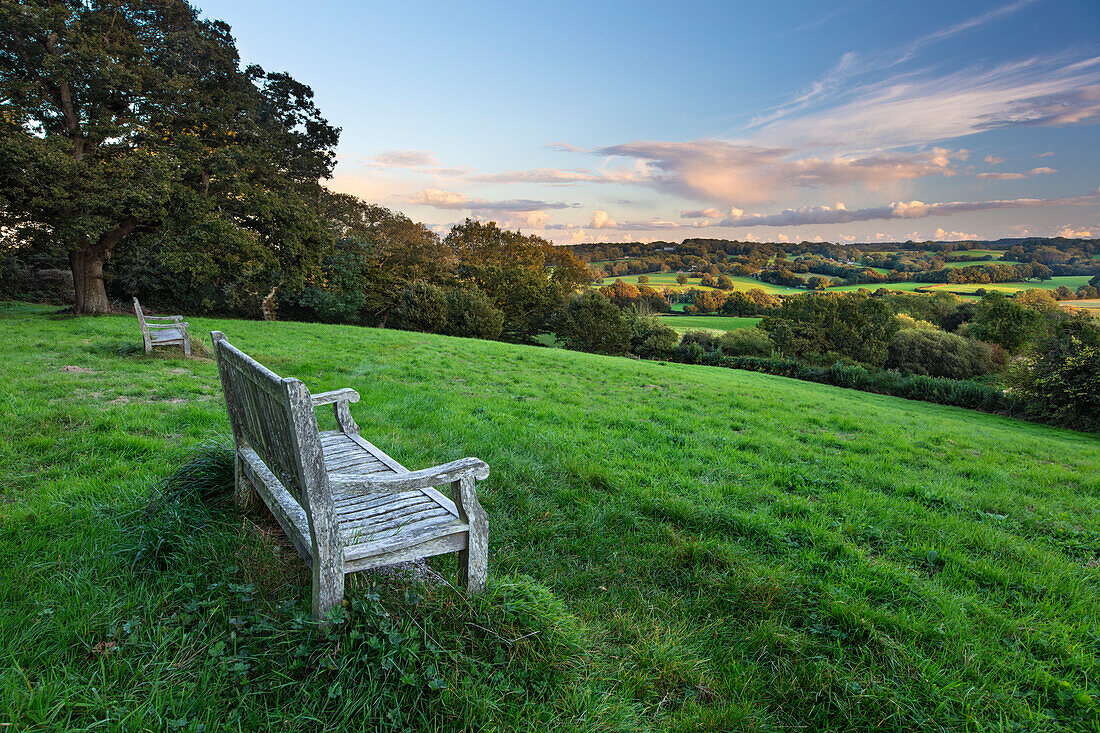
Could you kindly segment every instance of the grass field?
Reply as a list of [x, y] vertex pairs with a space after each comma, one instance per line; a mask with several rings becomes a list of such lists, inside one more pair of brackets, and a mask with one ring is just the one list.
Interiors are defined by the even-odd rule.
[[706, 315], [708, 316], [665, 316], [661, 318], [662, 322], [680, 332], [692, 330], [705, 330], [728, 331], [754, 327], [762, 319], [753, 317], [739, 317]]
[[[733, 290], [742, 290], [761, 289], [768, 293], [781, 294], [793, 294], [806, 293], [804, 289], [774, 285], [747, 277], [730, 277], [733, 284]], [[681, 286], [676, 282], [677, 273], [667, 272], [669, 273], [647, 273], [649, 279], [648, 286], [656, 288], [668, 287], [676, 291], [686, 290], [693, 288], [701, 290], [711, 290], [715, 288], [703, 287], [698, 278], [689, 279], [685, 285]], [[639, 275], [625, 275], [620, 278], [626, 283], [637, 285]], [[612, 284], [617, 278], [604, 278], [604, 285]]]
[[924, 284], [930, 291], [943, 290], [960, 294], [970, 294], [980, 289], [1001, 291], [1007, 293], [1013, 293], [1030, 289], [1036, 289], [1053, 290], [1064, 285], [1075, 291], [1079, 287], [1088, 283], [1090, 276], [1086, 275], [1079, 276], [1065, 276], [1053, 277], [1046, 281], [1042, 281], [984, 284]]
[[[307, 621], [309, 578], [262, 515], [211, 514], [172, 525], [181, 548], [156, 571], [135, 563], [134, 547], [149, 545], [150, 492], [193, 445], [229, 433], [213, 362], [166, 352], [145, 356], [133, 317], [57, 318], [39, 306], [1, 305], [4, 421], [0, 426], [0, 642], [0, 724], [13, 730], [472, 730], [771, 731], [778, 730], [1095, 731], [1100, 725], [1100, 441], [1096, 437], [973, 412], [743, 372], [400, 332], [310, 324], [189, 318], [196, 336], [217, 328], [279, 374], [301, 377], [313, 391], [350, 386], [363, 395], [350, 409], [368, 438], [413, 469], [474, 454], [493, 469], [478, 491], [490, 518], [490, 595], [468, 602], [430, 585], [395, 591], [357, 579], [349, 588], [348, 619], [327, 636]], [[446, 577], [457, 565], [445, 557], [432, 563]]]
[[885, 288], [891, 290], [897, 290], [907, 292], [914, 292], [918, 289], [930, 285], [927, 283], [923, 283], [908, 281], [906, 282], [871, 284], [839, 286], [827, 288], [829, 292], [853, 292], [863, 289], [874, 291], [880, 288]]

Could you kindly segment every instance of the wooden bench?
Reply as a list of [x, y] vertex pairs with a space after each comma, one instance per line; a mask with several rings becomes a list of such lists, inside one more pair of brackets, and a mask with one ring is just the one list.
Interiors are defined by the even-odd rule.
[[133, 300], [134, 310], [140, 324], [146, 353], [151, 353], [153, 346], [160, 346], [182, 344], [184, 356], [190, 356], [191, 352], [190, 338], [187, 329], [190, 325], [184, 321], [182, 316], [146, 316], [138, 300], [135, 296]]
[[[362, 437], [348, 405], [359, 400], [358, 393], [348, 388], [312, 395], [300, 379], [282, 378], [230, 344], [223, 332], [213, 331], [212, 340], [236, 448], [236, 496], [245, 505], [257, 491], [312, 571], [314, 615], [320, 617], [343, 600], [344, 575], [366, 569], [451, 552], [459, 551], [463, 582], [470, 593], [484, 590], [487, 572], [487, 516], [476, 498], [476, 481], [488, 478], [489, 467], [477, 458], [465, 458], [432, 468], [411, 472]], [[332, 404], [339, 429], [319, 432], [314, 408]], [[453, 501], [434, 488], [450, 484]]]

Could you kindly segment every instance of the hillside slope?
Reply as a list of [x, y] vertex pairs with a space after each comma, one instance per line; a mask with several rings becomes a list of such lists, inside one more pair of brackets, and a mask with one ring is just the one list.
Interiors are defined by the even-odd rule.
[[[526, 574], [550, 589], [585, 629], [591, 687], [639, 724], [666, 730], [757, 730], [819, 728], [1094, 730], [1100, 723], [1100, 441], [1095, 437], [983, 414], [732, 370], [652, 362], [393, 331], [307, 324], [190, 319], [195, 335], [217, 328], [272, 370], [302, 379], [314, 391], [350, 386], [363, 396], [351, 410], [368, 438], [413, 469], [468, 455], [480, 456], [493, 470], [480, 495], [490, 518], [490, 575]], [[193, 592], [127, 573], [118, 558], [130, 519], [186, 446], [229, 433], [214, 365], [209, 359], [133, 352], [141, 338], [132, 317], [58, 318], [35, 306], [1, 305], [0, 382], [7, 417], [0, 426], [0, 561], [10, 570], [0, 582], [0, 646], [15, 655], [3, 678], [3, 705], [20, 728], [117, 720], [162, 700], [223, 694], [237, 679], [204, 654], [159, 678], [151, 698], [131, 690], [155, 663], [180, 664], [187, 650], [133, 652], [126, 673], [92, 646], [104, 633]], [[291, 605], [308, 606], [308, 581], [293, 562], [274, 561], [260, 568], [233, 560], [238, 536], [210, 548], [225, 582], [289, 585]], [[572, 701], [518, 713], [529, 727], [602, 727]], [[521, 689], [480, 711], [490, 722], [527, 704]]]

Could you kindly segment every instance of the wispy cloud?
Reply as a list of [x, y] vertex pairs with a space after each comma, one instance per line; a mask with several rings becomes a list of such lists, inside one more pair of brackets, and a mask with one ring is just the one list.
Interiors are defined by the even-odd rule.
[[807, 187], [861, 185], [873, 188], [899, 181], [935, 175], [954, 175], [952, 160], [966, 160], [967, 151], [936, 148], [918, 153], [880, 153], [863, 157], [791, 158], [794, 151], [788, 148], [740, 145], [718, 140], [698, 140], [685, 142], [639, 141], [598, 149], [598, 154], [641, 161], [647, 165], [645, 176], [631, 182], [641, 182], [667, 192], [694, 199], [744, 205], [773, 200], [778, 193], [792, 186]]
[[407, 202], [411, 204], [422, 205], [448, 210], [467, 210], [491, 213], [520, 213], [547, 210], [575, 208], [576, 204], [526, 199], [517, 199], [493, 201], [469, 197], [461, 193], [432, 188], [428, 188], [415, 193], [408, 197]]
[[984, 158], [984, 162], [990, 165], [998, 165], [1004, 162], [1006, 160], [999, 156], [992, 155], [988, 155]]
[[976, 178], [979, 180], [1019, 180], [1028, 178], [1027, 174], [1016, 172], [986, 172], [984, 173], [977, 174]]
[[786, 226], [844, 224], [861, 221], [918, 219], [936, 216], [947, 216], [970, 212], [1004, 209], [1014, 209], [1072, 205], [1089, 205], [1100, 202], [1100, 192], [1083, 196], [1057, 199], [1023, 198], [1004, 200], [961, 202], [927, 203], [919, 201], [895, 202], [885, 206], [854, 209], [848, 209], [843, 204], [806, 207], [785, 210], [775, 214], [744, 214], [728, 217], [719, 222], [717, 226], [734, 227], [763, 226]]
[[1100, 57], [1074, 58], [1067, 54], [1056, 54], [1000, 64], [991, 68], [974, 67], [941, 74], [925, 68], [848, 86], [806, 110], [780, 119], [763, 127], [756, 136], [758, 140], [772, 140], [795, 146], [824, 145], [857, 150], [871, 150], [926, 144], [1002, 127], [1081, 124], [1100, 122]]

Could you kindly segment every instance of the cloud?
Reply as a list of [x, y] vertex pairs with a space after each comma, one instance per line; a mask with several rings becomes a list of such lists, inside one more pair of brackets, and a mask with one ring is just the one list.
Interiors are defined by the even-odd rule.
[[776, 214], [744, 214], [723, 219], [717, 226], [736, 227], [761, 226], [786, 226], [844, 224], [858, 221], [916, 219], [988, 210], [1030, 208], [1066, 205], [1089, 205], [1100, 201], [1100, 192], [1083, 196], [1058, 199], [1021, 198], [1017, 199], [970, 202], [925, 203], [921, 201], [895, 202], [886, 206], [857, 209], [848, 209], [839, 204], [835, 206], [813, 206], [785, 210]]
[[411, 195], [408, 199], [409, 203], [431, 206], [438, 208], [446, 208], [450, 209], [459, 208], [464, 208], [463, 204], [468, 200], [465, 195], [455, 192], [451, 192], [433, 188], [428, 188]]
[[549, 220], [549, 215], [544, 211], [538, 209], [533, 211], [521, 212], [514, 215], [512, 221], [507, 224], [514, 225], [518, 221], [529, 228], [540, 229], [545, 227]]
[[1035, 157], [1039, 158], [1043, 158], [1048, 157], [1055, 155], [1054, 151], [1048, 151], [1039, 154]]
[[988, 155], [984, 158], [984, 162], [991, 165], [997, 165], [1002, 163], [1006, 160], [1001, 157], [993, 155]]
[[1029, 176], [1043, 175], [1057, 173], [1057, 170], [1049, 167], [1037, 167], [1030, 170], [1026, 173], [1014, 172], [988, 172], [977, 174], [976, 177], [979, 180], [1018, 180], [1025, 179]]
[[1053, 236], [1057, 236], [1071, 238], [1093, 238], [1092, 230], [1084, 229], [1074, 230], [1070, 225], [1066, 225]]
[[544, 145], [545, 148], [560, 152], [579, 153], [587, 152], [586, 150], [577, 146], [571, 144], [560, 142], [549, 142]]
[[830, 186], [859, 184], [874, 188], [899, 181], [929, 176], [955, 174], [950, 161], [967, 159], [969, 151], [938, 148], [918, 153], [878, 153], [862, 157], [846, 157], [790, 159], [792, 149], [733, 144], [722, 140], [703, 139], [687, 142], [639, 141], [602, 148], [594, 152], [607, 156], [631, 158], [646, 165], [646, 177], [639, 180], [664, 191], [695, 199], [743, 204], [770, 201], [780, 191], [793, 186]]
[[1018, 180], [1027, 178], [1026, 174], [1015, 172], [989, 172], [985, 173], [977, 174], [976, 178], [980, 180]]
[[634, 183], [644, 180], [645, 176], [638, 171], [620, 170], [605, 172], [596, 172], [581, 168], [569, 169], [547, 168], [540, 168], [524, 171], [509, 171], [492, 174], [482, 174], [470, 176], [469, 180], [481, 183], [507, 183], [566, 184], [587, 183]]
[[430, 206], [438, 209], [457, 210], [468, 210], [490, 214], [512, 214], [545, 215], [544, 209], [559, 209], [574, 208], [574, 204], [526, 199], [519, 199], [495, 201], [467, 197], [464, 194], [432, 188], [428, 188], [408, 196], [407, 203]]
[[1016, 126], [1063, 125], [1100, 122], [1100, 57], [1081, 58], [1062, 52], [986, 67], [979, 66], [934, 74], [926, 69], [895, 73], [885, 78], [870, 78], [870, 72], [883, 69], [866, 68], [831, 93], [820, 95], [812, 109], [798, 112], [764, 126], [756, 137], [759, 142], [780, 141], [787, 145], [826, 145], [858, 151], [927, 144], [931, 141], [952, 139], [991, 129]]
[[980, 235], [956, 231], [952, 231], [948, 232], [941, 228], [937, 228], [934, 234], [934, 239], [938, 241], [976, 240], [980, 239]]
[[433, 152], [425, 150], [389, 150], [370, 157], [368, 167], [386, 168], [390, 167], [403, 168], [414, 168], [434, 166], [438, 166], [439, 162]]
[[618, 226], [614, 219], [605, 211], [597, 210], [593, 212], [591, 223], [589, 225], [593, 229], [615, 228]]

